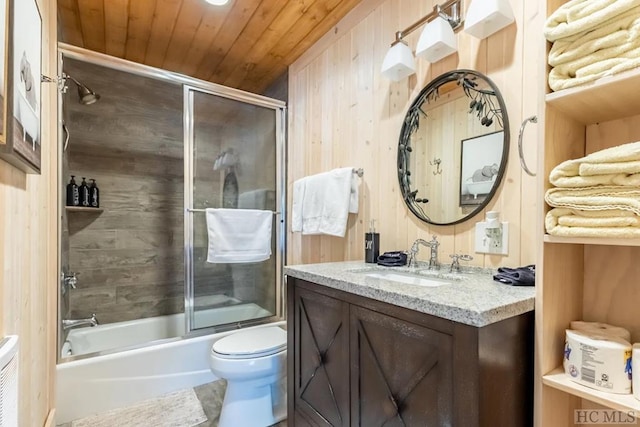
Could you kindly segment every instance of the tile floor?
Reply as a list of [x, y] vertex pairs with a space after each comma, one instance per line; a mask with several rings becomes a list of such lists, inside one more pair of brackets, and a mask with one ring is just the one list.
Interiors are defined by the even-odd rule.
[[[195, 387], [194, 390], [201, 404], [205, 414], [207, 417], [207, 421], [199, 424], [195, 427], [217, 427], [221, 408], [226, 386], [226, 381], [222, 380], [213, 382]], [[287, 427], [287, 423], [286, 420], [277, 424], [272, 427]], [[56, 426], [59, 427], [71, 427], [71, 423], [67, 423]]]

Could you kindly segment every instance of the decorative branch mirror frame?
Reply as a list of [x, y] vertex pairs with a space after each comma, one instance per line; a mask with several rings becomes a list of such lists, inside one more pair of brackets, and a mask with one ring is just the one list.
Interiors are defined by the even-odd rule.
[[400, 134], [397, 156], [398, 179], [403, 199], [410, 211], [424, 222], [436, 225], [454, 225], [472, 218], [487, 206], [501, 184], [507, 164], [510, 139], [509, 121], [504, 100], [497, 86], [486, 76], [476, 71], [461, 69], [445, 73], [432, 80], [417, 96], [407, 111]]

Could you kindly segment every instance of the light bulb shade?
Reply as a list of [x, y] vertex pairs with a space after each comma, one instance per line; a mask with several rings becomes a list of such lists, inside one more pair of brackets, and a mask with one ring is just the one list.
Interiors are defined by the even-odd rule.
[[473, 0], [469, 7], [465, 18], [464, 29], [465, 32], [479, 39], [483, 39], [489, 36], [514, 22], [515, 18], [511, 7], [508, 0]]
[[416, 55], [432, 63], [436, 62], [456, 52], [457, 50], [457, 42], [455, 34], [449, 22], [439, 15], [425, 26], [419, 39], [416, 51]]
[[227, 4], [229, 0], [204, 0], [208, 3], [213, 5], [220, 6]]
[[415, 73], [415, 61], [411, 49], [403, 42], [398, 42], [391, 47], [385, 57], [382, 66], [381, 72], [383, 76], [393, 81], [399, 81]]

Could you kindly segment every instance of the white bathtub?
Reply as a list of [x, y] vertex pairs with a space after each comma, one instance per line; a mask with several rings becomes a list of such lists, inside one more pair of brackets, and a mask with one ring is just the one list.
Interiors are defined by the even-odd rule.
[[[210, 349], [215, 341], [234, 331], [161, 343], [152, 346], [62, 363], [57, 366], [56, 397], [56, 424], [64, 423], [93, 414], [128, 405], [146, 399], [174, 391], [210, 382], [217, 379], [210, 371], [208, 358]], [[100, 347], [119, 348], [166, 337], [168, 325], [181, 335], [180, 322], [184, 322], [184, 315], [172, 315], [134, 321], [117, 323], [71, 331], [70, 336], [72, 351], [76, 352], [75, 348], [82, 348], [88, 352], [100, 351]], [[263, 310], [268, 316], [269, 312], [253, 304], [234, 306], [243, 310]], [[202, 315], [218, 315], [219, 309], [205, 311]], [[284, 325], [285, 321], [256, 326], [255, 328], [276, 325]], [[119, 345], [116, 339], [121, 340]]]

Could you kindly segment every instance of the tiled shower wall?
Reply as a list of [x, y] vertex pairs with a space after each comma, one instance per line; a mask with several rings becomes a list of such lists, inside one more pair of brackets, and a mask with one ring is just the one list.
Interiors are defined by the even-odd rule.
[[[65, 156], [65, 186], [72, 173], [79, 185], [83, 177], [96, 179], [100, 191], [102, 212], [64, 212], [62, 230], [68, 229], [68, 239], [63, 238], [63, 267], [68, 259], [69, 269], [78, 273], [78, 288], [70, 291], [70, 318], [83, 318], [95, 313], [101, 323], [107, 323], [184, 312], [183, 221], [184, 192], [183, 91], [180, 86], [65, 58], [65, 72], [100, 94], [101, 98], [96, 104], [85, 106], [78, 104], [73, 83], [65, 96], [64, 118], [71, 136]], [[242, 159], [236, 172], [240, 192], [263, 188], [275, 188], [275, 153], [273, 149], [274, 132], [256, 132], [255, 127], [261, 120], [268, 120], [268, 115], [242, 115], [235, 111], [219, 111], [217, 104], [204, 100], [211, 107], [196, 109], [196, 165], [194, 207], [221, 207], [225, 171], [213, 170], [212, 166], [220, 153], [233, 147]], [[206, 263], [206, 233], [203, 214], [194, 214], [195, 238], [194, 246], [195, 296], [224, 295], [255, 303], [271, 311], [275, 311], [275, 258], [263, 263], [227, 265]], [[275, 200], [270, 200], [267, 209], [277, 210]]]
[[74, 174], [79, 185], [83, 177], [96, 179], [100, 192], [101, 212], [67, 212], [69, 235], [69, 268], [78, 274], [78, 289], [70, 291], [71, 318], [83, 318], [95, 313], [101, 323], [106, 323], [181, 312], [184, 306], [183, 229], [183, 99], [181, 86], [138, 76], [86, 63], [65, 59], [65, 72], [100, 94], [101, 98], [96, 104], [84, 106], [78, 103], [73, 83], [65, 96], [64, 117], [71, 136], [66, 153], [69, 165], [63, 185]]

